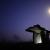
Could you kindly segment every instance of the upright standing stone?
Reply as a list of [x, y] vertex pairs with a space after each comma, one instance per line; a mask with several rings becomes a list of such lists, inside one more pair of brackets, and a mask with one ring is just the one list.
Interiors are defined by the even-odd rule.
[[[32, 27], [27, 28], [26, 31], [34, 33], [33, 34], [33, 40], [34, 44], [43, 43], [45, 43], [47, 35], [46, 37], [45, 32], [46, 30], [43, 28], [39, 26], [41, 25], [36, 24], [38, 25], [35, 25]], [[46, 34], [47, 34], [47, 33], [46, 32]]]

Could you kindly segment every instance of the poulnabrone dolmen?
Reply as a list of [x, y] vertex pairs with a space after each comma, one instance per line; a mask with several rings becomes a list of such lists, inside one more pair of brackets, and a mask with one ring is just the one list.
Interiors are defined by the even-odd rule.
[[49, 39], [49, 35], [50, 31], [49, 31], [42, 27], [38, 24], [36, 25], [35, 25], [26, 29], [27, 32], [32, 32], [33, 34], [33, 43], [35, 44], [44, 43], [48, 43]]

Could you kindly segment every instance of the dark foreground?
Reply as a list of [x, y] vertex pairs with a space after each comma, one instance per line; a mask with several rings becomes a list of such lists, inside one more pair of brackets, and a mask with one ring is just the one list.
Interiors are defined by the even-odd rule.
[[45, 44], [33, 44], [33, 42], [24, 42], [20, 43], [0, 43], [0, 48], [25, 48], [23, 49], [28, 48], [28, 49], [31, 48], [32, 49], [33, 48], [37, 49], [38, 48], [50, 48], [50, 43], [49, 42]]
[[16, 43], [12, 43], [8, 42], [10, 43], [0, 43], [0, 48], [33, 48], [33, 42], [24, 42]]

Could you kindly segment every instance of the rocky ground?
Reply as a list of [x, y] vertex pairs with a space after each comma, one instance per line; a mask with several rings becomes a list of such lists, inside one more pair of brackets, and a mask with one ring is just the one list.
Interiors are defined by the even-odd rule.
[[45, 44], [33, 44], [33, 42], [26, 42], [16, 43], [12, 43], [8, 42], [10, 43], [5, 43], [1, 42], [0, 44], [0, 48], [29, 48], [27, 49], [32, 48], [36, 48], [34, 49], [41, 48], [50, 48], [50, 43], [49, 42]]

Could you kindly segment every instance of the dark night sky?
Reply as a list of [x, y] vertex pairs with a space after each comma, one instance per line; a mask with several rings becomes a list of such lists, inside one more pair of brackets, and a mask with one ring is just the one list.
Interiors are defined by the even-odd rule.
[[19, 40], [20, 41], [30, 41], [31, 40], [32, 42], [32, 38], [33, 34], [30, 33], [25, 31], [25, 29], [35, 24], [39, 24], [49, 30], [50, 30], [50, 15], [49, 17], [47, 10], [48, 12], [48, 7], [50, 7], [50, 0], [0, 0], [0, 21], [1, 19], [0, 26], [0, 31], [1, 29], [0, 33], [1, 31], [0, 35], [0, 39], [3, 39], [15, 41]]

